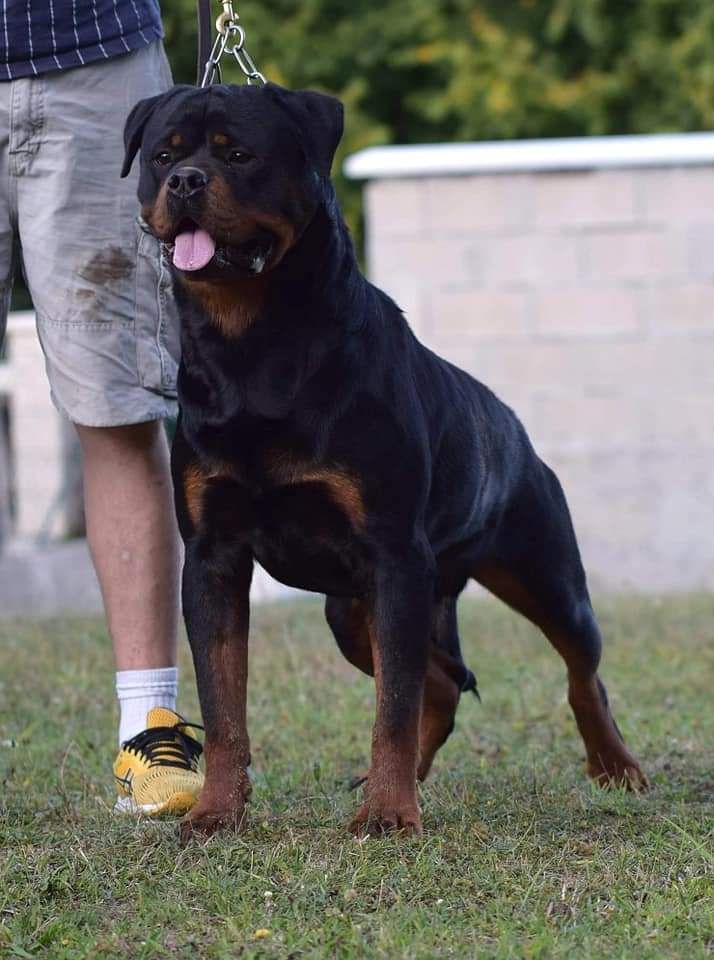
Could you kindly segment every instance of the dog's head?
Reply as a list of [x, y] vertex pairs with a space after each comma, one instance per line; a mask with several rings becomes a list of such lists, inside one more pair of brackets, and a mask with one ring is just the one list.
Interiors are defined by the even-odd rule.
[[323, 196], [334, 153], [342, 134], [342, 107], [338, 99], [308, 91], [292, 92], [270, 83], [263, 87], [216, 85], [204, 89], [178, 85], [166, 93], [137, 103], [128, 118], [125, 130], [125, 158], [121, 176], [126, 176], [138, 151], [142, 150], [138, 193], [144, 219], [154, 234], [170, 248], [174, 267], [187, 278], [218, 282], [258, 275], [274, 269], [309, 224]]

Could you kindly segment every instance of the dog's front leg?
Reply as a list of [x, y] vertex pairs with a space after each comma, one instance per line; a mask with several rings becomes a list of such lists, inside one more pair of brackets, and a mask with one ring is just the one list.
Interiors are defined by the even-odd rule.
[[369, 625], [377, 698], [377, 711], [373, 735], [371, 768], [365, 787], [365, 801], [352, 820], [350, 830], [355, 833], [383, 833], [398, 830], [411, 834], [422, 832], [416, 785], [416, 778], [419, 749], [419, 720], [426, 670], [433, 598], [433, 578], [428, 560], [422, 556], [408, 558], [391, 555], [377, 567], [370, 606]]
[[250, 789], [248, 771], [250, 752], [246, 711], [248, 661], [249, 593], [253, 562], [248, 548], [214, 543], [200, 537], [187, 543], [183, 580], [183, 599], [184, 615], [195, 666], [199, 696], [205, 729], [206, 779], [199, 800], [183, 821], [181, 828], [181, 838], [184, 843], [196, 832], [207, 836], [222, 827], [241, 828]]

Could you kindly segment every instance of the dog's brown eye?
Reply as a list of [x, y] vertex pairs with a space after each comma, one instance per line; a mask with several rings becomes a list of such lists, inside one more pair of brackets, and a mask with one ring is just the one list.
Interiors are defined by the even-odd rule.
[[238, 150], [232, 150], [228, 156], [229, 163], [238, 165], [247, 163], [254, 158], [248, 153]]
[[171, 162], [171, 156], [170, 152], [166, 151], [162, 151], [154, 156], [153, 161], [156, 165], [161, 166], [165, 166]]

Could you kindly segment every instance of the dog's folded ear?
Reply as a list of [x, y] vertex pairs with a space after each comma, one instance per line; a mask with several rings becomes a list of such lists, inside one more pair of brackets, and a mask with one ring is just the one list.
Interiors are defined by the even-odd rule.
[[163, 98], [164, 94], [159, 95], [139, 101], [132, 109], [125, 123], [124, 138], [125, 154], [120, 176], [124, 179], [130, 171], [133, 161], [140, 147], [144, 129], [158, 102]]
[[266, 87], [298, 125], [306, 152], [318, 171], [322, 176], [329, 177], [334, 154], [342, 137], [344, 125], [344, 112], [342, 103], [336, 98], [328, 95], [306, 90], [290, 91], [269, 82]]

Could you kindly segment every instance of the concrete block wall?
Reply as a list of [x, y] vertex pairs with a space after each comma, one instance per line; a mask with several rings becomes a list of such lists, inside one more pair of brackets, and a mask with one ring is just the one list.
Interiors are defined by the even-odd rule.
[[[44, 368], [44, 359], [37, 335], [34, 313], [23, 312], [10, 315], [7, 332], [8, 360], [3, 366], [4, 393], [9, 398], [16, 513], [13, 533], [21, 538], [62, 537], [66, 532], [66, 521], [62, 501], [65, 473], [63, 422], [51, 403]], [[9, 466], [7, 459], [1, 467], [5, 471]]]
[[[512, 145], [517, 159], [502, 160], [510, 145], [462, 145], [458, 170], [445, 160], [447, 148], [384, 148], [350, 158], [347, 171], [366, 179], [368, 264], [371, 277], [397, 300], [421, 340], [489, 385], [522, 418], [541, 456], [558, 471], [568, 496], [592, 586], [597, 589], [690, 590], [714, 587], [714, 136], [662, 138], [595, 138], [588, 157], [586, 141], [535, 142], [528, 158], [528, 144]], [[488, 152], [499, 149], [500, 165]]]

